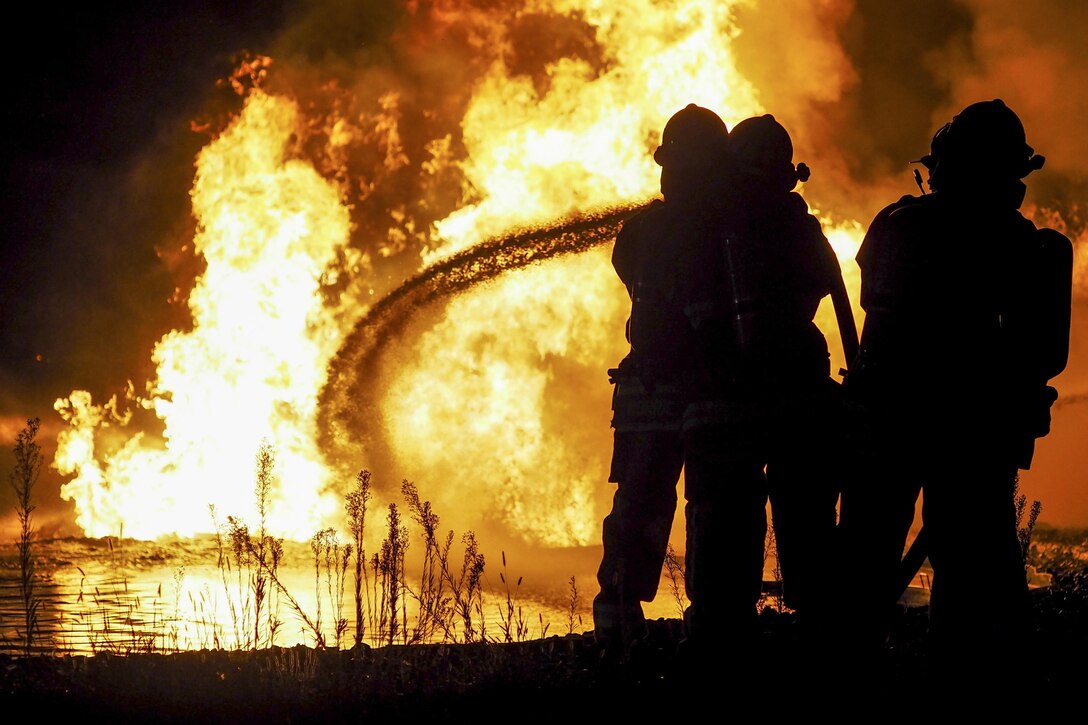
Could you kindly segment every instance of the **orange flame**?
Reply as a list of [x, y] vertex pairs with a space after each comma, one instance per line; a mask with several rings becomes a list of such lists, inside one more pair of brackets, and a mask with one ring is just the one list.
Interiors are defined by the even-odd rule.
[[139, 432], [126, 438], [116, 450], [98, 450], [95, 430], [128, 422], [114, 414], [117, 405], [95, 406], [88, 393], [77, 390], [54, 406], [72, 427], [59, 435], [55, 464], [59, 472], [76, 476], [62, 488], [62, 497], [76, 502], [79, 525], [91, 536], [115, 535], [122, 529], [131, 536], [150, 537], [171, 533], [190, 535], [211, 529], [208, 505], [241, 516], [254, 514], [253, 457], [262, 439], [272, 440], [278, 448], [281, 501], [271, 505], [270, 524], [291, 537], [307, 538], [333, 510], [336, 502], [323, 493], [327, 472], [312, 442], [314, 407], [326, 364], [342, 337], [333, 312], [323, 307], [319, 289], [325, 269], [348, 238], [348, 215], [333, 187], [304, 162], [292, 158], [292, 136], [300, 119], [297, 108], [286, 99], [253, 91], [238, 121], [200, 153], [192, 196], [194, 214], [201, 223], [194, 243], [208, 264], [189, 297], [194, 329], [169, 333], [153, 349], [158, 372], [145, 397], [129, 396], [160, 419], [164, 428], [161, 443]]
[[[61, 434], [55, 466], [71, 479], [62, 495], [75, 502], [79, 525], [92, 536], [126, 533], [142, 537], [210, 531], [209, 503], [226, 513], [253, 518], [253, 454], [266, 438], [277, 447], [279, 487], [269, 510], [269, 528], [297, 540], [338, 521], [332, 469], [367, 463], [322, 460], [313, 419], [328, 363], [363, 310], [348, 294], [330, 305], [321, 296], [322, 281], [339, 255], [349, 255], [349, 214], [336, 189], [294, 151], [292, 136], [307, 124], [297, 106], [285, 97], [252, 89], [240, 117], [200, 153], [192, 199], [200, 227], [195, 246], [208, 263], [189, 300], [194, 329], [167, 334], [154, 349], [157, 377], [133, 401], [161, 421], [162, 437], [127, 433], [119, 404], [98, 405], [78, 390], [55, 405], [71, 427]], [[471, 518], [496, 517], [533, 543], [555, 546], [584, 545], [595, 541], [610, 491], [605, 484], [611, 441], [608, 425], [610, 391], [604, 371], [624, 354], [623, 323], [629, 301], [600, 249], [505, 275], [452, 301], [442, 315], [397, 361], [383, 390], [384, 435], [404, 475]], [[549, 65], [543, 87], [496, 60], [476, 87], [461, 124], [466, 157], [453, 159], [449, 137], [430, 140], [425, 172], [456, 162], [463, 173], [467, 203], [437, 223], [420, 264], [430, 263], [511, 228], [545, 222], [581, 210], [643, 200], [657, 193], [659, 170], [650, 157], [667, 117], [691, 101], [716, 110], [730, 124], [763, 111], [755, 88], [737, 72], [729, 44], [736, 35], [731, 4], [714, 0], [684, 2], [557, 0], [529, 3], [531, 9], [579, 17], [591, 26], [606, 58], [600, 68], [578, 58], [560, 58]], [[406, 163], [397, 134], [395, 94], [381, 97], [387, 168]], [[841, 260], [852, 256], [860, 239], [860, 225], [845, 222], [830, 233]], [[326, 133], [327, 159], [339, 159], [356, 127], [340, 120]]]
[[583, 60], [564, 58], [548, 66], [549, 87], [541, 93], [526, 76], [514, 75], [498, 60], [477, 88], [462, 124], [468, 157], [461, 165], [470, 184], [484, 199], [456, 211], [438, 224], [438, 233], [445, 242], [436, 254], [456, 251], [514, 226], [547, 221], [574, 211], [649, 197], [657, 191], [659, 170], [649, 154], [667, 118], [689, 102], [705, 106], [734, 121], [762, 111], [750, 84], [737, 71], [728, 44], [734, 33], [730, 3], [711, 0], [677, 3], [632, 2], [607, 3], [567, 0], [548, 4], [554, 12], [578, 13], [596, 29], [598, 42], [608, 51], [610, 66], [600, 73]]

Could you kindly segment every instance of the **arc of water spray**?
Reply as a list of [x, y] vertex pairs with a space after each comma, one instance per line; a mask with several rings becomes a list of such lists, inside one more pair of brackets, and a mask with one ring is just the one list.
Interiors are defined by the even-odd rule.
[[377, 396], [374, 388], [378, 364], [383, 350], [407, 325], [423, 309], [507, 272], [560, 256], [580, 253], [613, 240], [623, 221], [646, 206], [641, 203], [606, 208], [551, 224], [513, 232], [490, 239], [430, 266], [406, 281], [371, 307], [350, 333], [329, 366], [327, 382], [320, 396], [318, 409], [319, 443], [328, 460], [334, 465], [341, 462], [349, 469], [361, 465], [368, 446], [382, 446]]

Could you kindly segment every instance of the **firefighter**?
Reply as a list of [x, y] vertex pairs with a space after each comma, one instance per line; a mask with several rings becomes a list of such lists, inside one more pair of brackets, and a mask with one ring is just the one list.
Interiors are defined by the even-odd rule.
[[663, 197], [624, 223], [614, 245], [612, 262], [632, 301], [626, 332], [631, 351], [609, 374], [614, 385], [613, 408], [614, 447], [609, 481], [616, 484], [612, 509], [603, 522], [603, 554], [597, 575], [600, 591], [593, 601], [594, 630], [597, 641], [627, 645], [645, 634], [646, 625], [641, 603], [652, 601], [658, 589], [677, 502], [677, 485], [684, 462], [679, 427], [683, 408], [681, 379], [691, 351], [687, 320], [678, 301], [680, 258], [711, 225], [716, 197], [715, 175], [719, 171], [727, 133], [726, 125], [715, 112], [691, 103], [669, 118], [653, 158], [661, 168], [660, 184]]
[[854, 606], [844, 629], [846, 648], [866, 657], [879, 653], [886, 641], [890, 616], [903, 589], [901, 562], [920, 493], [923, 538], [933, 571], [930, 622], [934, 659], [964, 682], [963, 674], [982, 674], [991, 687], [1014, 673], [1025, 641], [1028, 603], [1024, 556], [1018, 540], [1014, 496], [1018, 473], [1031, 465], [1035, 440], [1049, 432], [1049, 410], [1058, 393], [1048, 382], [1065, 368], [1068, 354], [1073, 246], [1055, 230], [1038, 228], [1019, 212], [1026, 190], [1024, 179], [1044, 162], [1027, 143], [1022, 121], [1000, 98], [970, 104], [933, 136], [930, 153], [918, 161], [928, 169], [930, 194], [904, 197], [875, 216], [856, 258], [862, 273], [861, 303], [866, 312], [859, 357], [844, 386], [854, 414], [855, 469], [842, 494], [840, 523], [846, 563], [858, 587], [847, 593]]
[[725, 171], [722, 213], [714, 244], [706, 245], [689, 278], [686, 310], [696, 342], [698, 369], [689, 378], [692, 387], [683, 419], [687, 529], [687, 589], [691, 604], [686, 614], [687, 637], [693, 649], [725, 650], [742, 657], [754, 645], [765, 558], [766, 506], [770, 502], [786, 602], [809, 633], [825, 630], [829, 603], [822, 572], [833, 552], [838, 487], [832, 464], [838, 384], [831, 375], [828, 342], [813, 320], [820, 302], [830, 295], [834, 301], [847, 356], [856, 348], [857, 338], [839, 263], [818, 222], [794, 187], [810, 177], [807, 165], [793, 163], [793, 145], [787, 130], [771, 114], [742, 120], [730, 133]]

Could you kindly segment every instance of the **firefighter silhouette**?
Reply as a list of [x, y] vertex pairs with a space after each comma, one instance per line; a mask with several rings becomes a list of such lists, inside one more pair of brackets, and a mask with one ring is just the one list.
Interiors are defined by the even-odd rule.
[[723, 182], [723, 207], [712, 243], [703, 245], [689, 260], [684, 306], [695, 340], [694, 370], [687, 376], [687, 402], [682, 425], [685, 455], [687, 593], [691, 602], [685, 617], [687, 637], [694, 651], [722, 651], [742, 657], [753, 644], [763, 578], [767, 505], [770, 501], [786, 604], [796, 611], [803, 632], [825, 631], [830, 601], [822, 571], [833, 552], [839, 490], [833, 462], [836, 456], [834, 433], [839, 385], [831, 375], [828, 342], [813, 320], [821, 299], [832, 296], [847, 357], [856, 351], [857, 337], [839, 263], [818, 222], [794, 187], [809, 176], [808, 166], [793, 163], [793, 145], [787, 130], [770, 114], [743, 120], [730, 132]]
[[683, 464], [680, 430], [683, 407], [683, 376], [692, 352], [690, 328], [679, 300], [683, 267], [681, 260], [713, 226], [718, 189], [715, 179], [720, 172], [727, 135], [726, 125], [714, 112], [691, 103], [668, 120], [653, 159], [661, 166], [661, 199], [625, 222], [616, 238], [612, 259], [615, 270], [632, 298], [626, 333], [631, 350], [609, 375], [614, 384], [613, 407], [614, 448], [609, 480], [617, 484], [612, 509], [602, 523], [603, 555], [597, 574], [600, 590], [593, 603], [594, 629], [598, 642], [629, 644], [644, 635], [646, 626], [641, 602], [653, 601], [659, 585], [677, 502], [677, 486]]
[[853, 459], [857, 464], [844, 487], [840, 509], [845, 566], [852, 578], [850, 617], [844, 620], [846, 651], [874, 656], [886, 643], [890, 615], [915, 569], [904, 572], [902, 558], [920, 493], [923, 528], [918, 540], [933, 567], [930, 625], [934, 659], [958, 675], [985, 669], [990, 687], [1017, 669], [1014, 659], [1025, 641], [1028, 598], [1023, 556], [1017, 535], [1014, 496], [1018, 471], [1031, 465], [1035, 440], [1049, 432], [1051, 406], [1058, 393], [1047, 383], [1065, 368], [1068, 353], [1072, 266], [1072, 243], [1057, 231], [1038, 228], [1018, 211], [1027, 190], [1023, 179], [1044, 162], [1027, 143], [1021, 119], [999, 99], [970, 104], [933, 136], [930, 153], [919, 160], [928, 170], [931, 193], [904, 197], [876, 214], [856, 258], [862, 273], [861, 301], [866, 313], [860, 353], [844, 385], [852, 414]]

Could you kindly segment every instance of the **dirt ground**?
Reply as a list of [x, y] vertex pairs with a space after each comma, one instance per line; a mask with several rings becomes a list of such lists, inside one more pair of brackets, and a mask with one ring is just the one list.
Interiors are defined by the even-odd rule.
[[792, 617], [765, 610], [759, 640], [748, 650], [693, 651], [684, 641], [680, 620], [652, 620], [647, 638], [630, 650], [617, 651], [599, 647], [590, 632], [512, 643], [414, 645], [327, 651], [304, 647], [241, 651], [214, 650], [168, 654], [100, 655], [92, 657], [0, 656], [0, 693], [6, 710], [127, 722], [227, 722], [280, 723], [359, 722], [376, 718], [419, 720], [452, 717], [492, 722], [629, 718], [638, 722], [685, 719], [695, 712], [722, 715], [748, 713], [764, 720], [784, 716], [846, 715], [851, 709], [871, 723], [916, 719], [947, 705], [949, 694], [966, 693], [959, 704], [975, 713], [1053, 713], [1065, 707], [1079, 708], [1088, 674], [1084, 654], [1088, 647], [1088, 576], [1033, 592], [1033, 640], [1027, 657], [997, 672], [1002, 682], [943, 666], [927, 653], [927, 611], [923, 608], [902, 609], [885, 652], [859, 669], [839, 656], [833, 642], [817, 651], [798, 637]]

